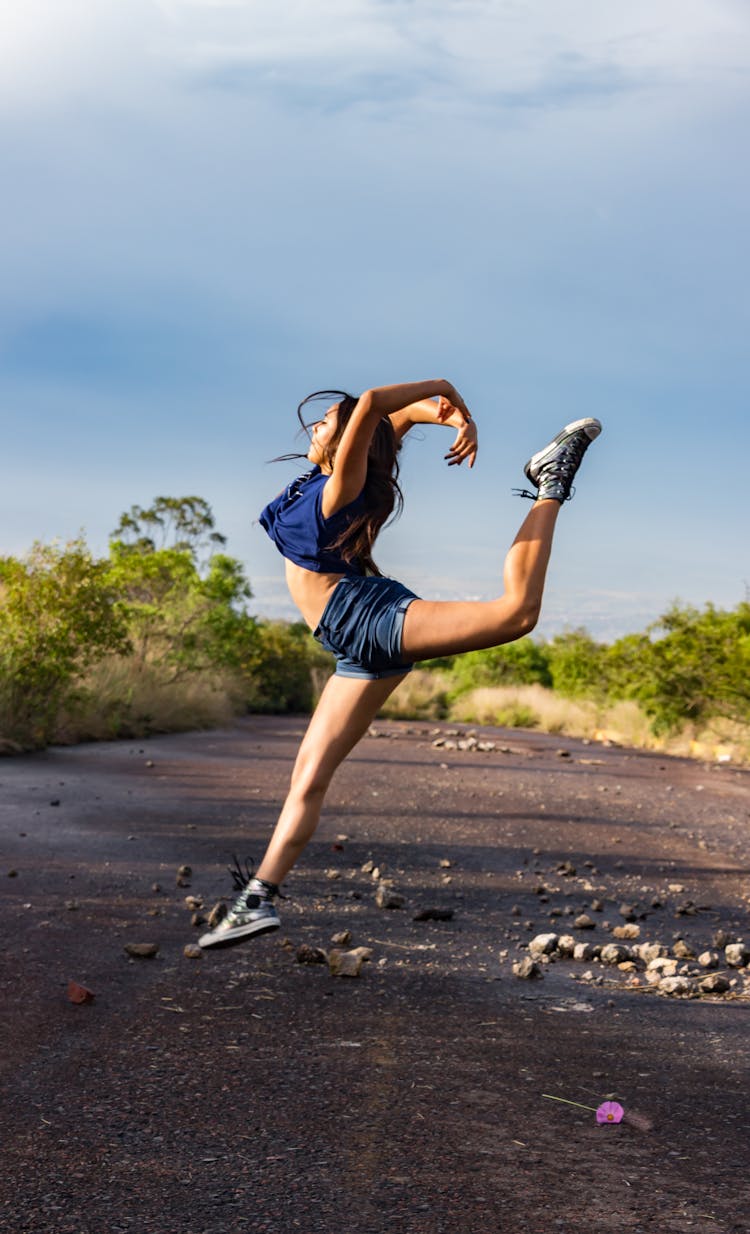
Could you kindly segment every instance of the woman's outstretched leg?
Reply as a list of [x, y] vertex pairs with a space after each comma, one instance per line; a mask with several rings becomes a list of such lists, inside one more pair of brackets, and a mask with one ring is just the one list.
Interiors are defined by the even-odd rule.
[[518, 639], [532, 630], [538, 620], [556, 521], [561, 505], [571, 494], [572, 482], [588, 447], [601, 431], [599, 420], [586, 418], [567, 425], [555, 439], [531, 458], [524, 469], [529, 481], [537, 491], [535, 504], [525, 519], [506, 557], [503, 574], [504, 592], [498, 599], [487, 602], [443, 602], [413, 601], [406, 612], [402, 637], [402, 651], [405, 661], [425, 659], [496, 646]]
[[278, 928], [279, 919], [273, 904], [273, 896], [317, 828], [324, 798], [333, 774], [364, 734], [380, 708], [406, 674], [400, 674], [374, 680], [334, 675], [328, 680], [299, 749], [293, 770], [290, 788], [267, 850], [256, 874], [245, 887], [225, 918], [198, 941], [203, 948], [228, 946], [252, 935]]

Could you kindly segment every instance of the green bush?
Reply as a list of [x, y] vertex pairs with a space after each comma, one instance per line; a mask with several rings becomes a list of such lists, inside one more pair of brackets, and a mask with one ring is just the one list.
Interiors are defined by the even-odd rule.
[[718, 717], [746, 724], [750, 722], [750, 604], [742, 603], [735, 610], [725, 611], [708, 604], [703, 610], [676, 604], [649, 628], [650, 639], [641, 638], [636, 646], [633, 640], [619, 640], [625, 647], [613, 646], [613, 657], [620, 651], [620, 676], [618, 688], [639, 701], [650, 717], [655, 733], [674, 732], [686, 723], [703, 724]]
[[311, 711], [323, 680], [329, 675], [334, 663], [333, 658], [315, 641], [304, 623], [288, 623], [280, 621], [258, 622], [252, 641], [248, 643], [241, 670], [243, 701], [248, 711], [278, 713]]
[[478, 687], [535, 684], [551, 686], [551, 679], [548, 650], [545, 646], [528, 638], [524, 638], [513, 643], [430, 662], [431, 666], [449, 673], [449, 697], [453, 698]]
[[124, 653], [129, 647], [126, 625], [115, 587], [110, 582], [107, 562], [94, 560], [80, 538], [63, 546], [36, 544], [25, 558], [0, 557], [0, 733], [27, 748], [42, 747], [53, 738], [61, 709], [73, 710], [82, 693], [81, 676], [93, 662], [112, 652]]
[[585, 629], [578, 628], [553, 637], [546, 647], [550, 672], [550, 683], [555, 691], [569, 698], [585, 697], [602, 698], [607, 695], [608, 685], [605, 669], [606, 646], [593, 640]]

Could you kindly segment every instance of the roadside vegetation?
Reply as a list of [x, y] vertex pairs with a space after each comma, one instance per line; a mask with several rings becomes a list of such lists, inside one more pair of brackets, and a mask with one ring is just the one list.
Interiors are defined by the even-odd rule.
[[[106, 558], [94, 558], [82, 538], [66, 544], [36, 545], [23, 558], [0, 557], [0, 748], [37, 749], [51, 743], [133, 736], [221, 725], [246, 712], [308, 712], [334, 665], [303, 624], [258, 619], [250, 613], [251, 589], [240, 562], [228, 555], [208, 504], [198, 497], [156, 499], [150, 508], [134, 507], [119, 519]], [[545, 642], [529, 638], [500, 648], [428, 662], [412, 673], [393, 695], [383, 713], [391, 717], [518, 727], [750, 762], [750, 603], [729, 610], [674, 605], [643, 633], [627, 635], [610, 644], [596, 642], [585, 629], [570, 630]]]

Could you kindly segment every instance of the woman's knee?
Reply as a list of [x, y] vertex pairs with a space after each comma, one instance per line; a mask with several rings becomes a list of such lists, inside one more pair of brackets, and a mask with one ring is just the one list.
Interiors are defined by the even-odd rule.
[[323, 798], [330, 784], [332, 773], [320, 763], [314, 760], [303, 759], [296, 764], [291, 778], [291, 792], [298, 798], [307, 802]]

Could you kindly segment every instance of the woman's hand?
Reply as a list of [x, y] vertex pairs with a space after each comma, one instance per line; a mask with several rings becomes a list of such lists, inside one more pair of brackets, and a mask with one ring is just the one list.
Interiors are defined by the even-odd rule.
[[457, 435], [449, 451], [445, 457], [449, 466], [460, 465], [468, 458], [469, 468], [473, 468], [478, 450], [478, 436], [475, 422], [464, 418], [463, 423], [459, 426]]

